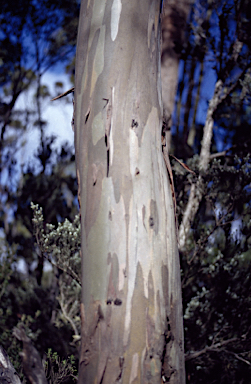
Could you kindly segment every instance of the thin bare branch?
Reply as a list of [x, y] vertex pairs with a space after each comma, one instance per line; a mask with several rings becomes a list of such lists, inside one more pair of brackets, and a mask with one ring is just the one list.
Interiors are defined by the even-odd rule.
[[[185, 357], [185, 360], [188, 361], [196, 358], [203, 354], [207, 353], [208, 352], [220, 352], [222, 351], [222, 347], [226, 345], [239, 340], [238, 338], [230, 338], [232, 339], [225, 340], [221, 342], [219, 342], [215, 344], [214, 343], [210, 346], [206, 346], [206, 347], [199, 351], [194, 352], [190, 353], [187, 353]], [[228, 350], [227, 352], [229, 352]]]
[[251, 366], [251, 362], [243, 358], [238, 354], [231, 351], [225, 350], [225, 352], [226, 352], [233, 355], [235, 358], [245, 363], [246, 363], [246, 364]]
[[65, 92], [57, 96], [50, 100], [53, 101], [59, 99], [68, 95], [69, 94], [74, 92], [74, 87], [71, 88]]

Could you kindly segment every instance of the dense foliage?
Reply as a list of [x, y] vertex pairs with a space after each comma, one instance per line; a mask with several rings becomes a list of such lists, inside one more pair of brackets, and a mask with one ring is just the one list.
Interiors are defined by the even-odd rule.
[[[250, 141], [250, 38], [246, 30], [250, 24], [250, 9], [248, 2], [230, 1], [200, 1], [194, 3], [187, 31], [187, 43], [183, 50], [183, 59], [173, 127], [173, 146], [172, 150], [177, 157], [184, 160], [197, 175], [187, 174], [173, 159], [176, 193], [178, 205], [177, 212], [180, 224], [183, 219], [192, 185], [197, 183], [198, 175], [202, 176], [202, 199], [191, 226], [185, 248], [181, 253], [186, 358], [187, 382], [196, 383], [249, 383], [251, 361], [250, 296], [251, 281], [250, 268], [250, 243], [251, 237], [250, 216], [251, 212], [250, 189], [251, 174]], [[214, 85], [219, 79], [223, 84], [223, 95], [213, 114], [214, 129], [210, 152], [208, 168], [203, 172], [198, 168], [201, 155], [201, 140], [206, 128], [206, 119], [207, 102], [213, 99]]]
[[[46, 262], [46, 252], [38, 246], [37, 225], [32, 223], [33, 214], [31, 203], [38, 204], [43, 210], [43, 225], [50, 223], [50, 233], [67, 220], [72, 228], [79, 228], [78, 219], [74, 219], [78, 212], [77, 191], [73, 150], [66, 142], [61, 149], [56, 149], [56, 137], [49, 137], [46, 132], [47, 123], [43, 116], [44, 107], [52, 96], [47, 84], [43, 84], [43, 74], [57, 65], [60, 69], [68, 72], [71, 79], [74, 72], [74, 59], [76, 42], [79, 6], [79, 2], [59, 1], [16, 1], [10, 3], [4, 3], [1, 8], [0, 100], [0, 128], [1, 132], [0, 153], [0, 252], [0, 299], [1, 303], [0, 330], [0, 344], [5, 348], [18, 371], [22, 376], [22, 366], [19, 354], [23, 345], [12, 335], [13, 327], [23, 324], [29, 337], [45, 361], [47, 374], [49, 382], [76, 382], [76, 371], [78, 356], [79, 328], [79, 300], [80, 288], [72, 277], [57, 262], [55, 255], [50, 254]], [[38, 132], [37, 148], [32, 159], [24, 164], [22, 159], [27, 137], [34, 131]], [[33, 96], [32, 103], [26, 103], [22, 110], [17, 102], [21, 96], [26, 97], [27, 92]], [[62, 92], [63, 84], [55, 82], [53, 94]], [[66, 255], [68, 251], [67, 244], [61, 244]], [[79, 250], [79, 240], [74, 238], [76, 248]], [[65, 287], [72, 288], [66, 296]], [[74, 293], [73, 302], [70, 295]], [[72, 124], [69, 120], [69, 131]]]

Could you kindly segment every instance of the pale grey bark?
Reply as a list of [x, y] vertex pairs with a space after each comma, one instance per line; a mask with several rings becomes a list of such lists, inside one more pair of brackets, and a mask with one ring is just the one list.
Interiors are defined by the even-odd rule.
[[0, 384], [5, 384], [9, 383], [16, 384], [21, 384], [21, 382], [17, 373], [8, 356], [6, 352], [2, 346], [0, 346]]
[[92, 0], [82, 3], [77, 48], [75, 92], [75, 145], [82, 229], [82, 302], [81, 307], [82, 327], [81, 332], [82, 340], [79, 373], [79, 384], [145, 383], [160, 384], [162, 374], [171, 384], [183, 384], [185, 380], [183, 340], [183, 326], [179, 261], [172, 194], [162, 152], [161, 133], [162, 125], [160, 73], [159, 18], [160, 2], [153, 0], [124, 1], [118, 0], [109, 1]]

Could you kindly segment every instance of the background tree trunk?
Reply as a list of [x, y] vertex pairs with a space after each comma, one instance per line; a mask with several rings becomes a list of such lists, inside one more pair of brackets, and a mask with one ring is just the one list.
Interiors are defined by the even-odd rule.
[[91, 0], [82, 3], [77, 48], [75, 94], [75, 145], [82, 228], [82, 340], [79, 373], [79, 383], [152, 383], [160, 383], [162, 379], [174, 383], [185, 383], [183, 340], [183, 329], [179, 259], [177, 245], [172, 195], [161, 147], [161, 104], [159, 22], [160, 2], [155, 0], [122, 1], [118, 0], [109, 1]]
[[190, 0], [169, 0], [164, 2], [164, 5], [162, 19], [162, 42], [161, 65], [162, 92], [163, 104], [163, 114], [166, 139], [168, 149], [170, 149], [171, 137], [172, 116], [178, 80], [178, 73], [180, 54], [182, 50], [184, 42], [185, 29], [190, 7]]

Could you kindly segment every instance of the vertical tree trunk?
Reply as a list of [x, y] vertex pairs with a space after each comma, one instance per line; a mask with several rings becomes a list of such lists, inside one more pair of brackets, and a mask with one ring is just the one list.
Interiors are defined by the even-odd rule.
[[162, 43], [161, 66], [162, 89], [164, 126], [167, 145], [168, 149], [170, 149], [171, 143], [171, 137], [172, 115], [177, 87], [179, 62], [180, 54], [182, 50], [184, 42], [184, 36], [185, 28], [190, 7], [190, 0], [169, 0], [164, 2], [164, 6], [162, 20]]
[[185, 383], [183, 345], [183, 328], [179, 262], [171, 188], [162, 154], [161, 143], [161, 130], [162, 126], [161, 109], [159, 26], [160, 2], [155, 0], [91, 0], [82, 2], [77, 49], [75, 92], [75, 142], [82, 229], [82, 340], [79, 373], [79, 384], [144, 383], [160, 383], [162, 379], [174, 383], [180, 384]]

